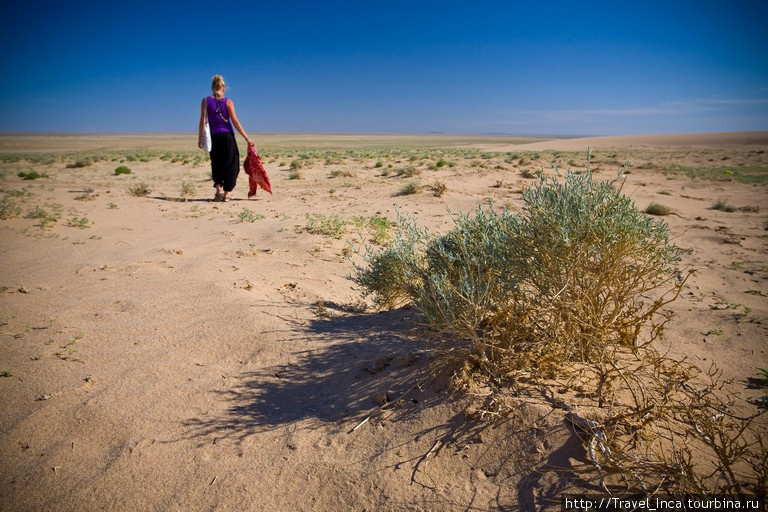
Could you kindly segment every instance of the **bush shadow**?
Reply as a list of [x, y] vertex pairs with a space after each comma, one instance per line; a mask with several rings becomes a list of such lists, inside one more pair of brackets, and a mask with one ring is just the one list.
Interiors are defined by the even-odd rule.
[[403, 309], [384, 313], [346, 314], [312, 320], [307, 324], [295, 326], [289, 334], [288, 342], [299, 349], [286, 358], [290, 361], [245, 372], [235, 378], [236, 384], [226, 390], [216, 392], [228, 403], [227, 414], [222, 417], [189, 419], [185, 424], [188, 429], [187, 438], [212, 435], [242, 440], [254, 434], [302, 421], [307, 429], [330, 423], [353, 423], [389, 400], [393, 400], [413, 385], [411, 380], [426, 364], [425, 344], [414, 336], [415, 325], [410, 310]]

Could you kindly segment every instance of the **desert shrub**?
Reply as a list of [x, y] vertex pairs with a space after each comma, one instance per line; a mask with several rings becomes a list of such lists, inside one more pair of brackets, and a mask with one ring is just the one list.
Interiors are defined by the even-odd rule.
[[180, 193], [181, 197], [185, 199], [185, 200], [190, 197], [194, 197], [196, 193], [196, 187], [194, 183], [189, 181], [185, 181], [181, 183]]
[[421, 189], [421, 185], [417, 182], [410, 182], [406, 184], [399, 190], [398, 195], [410, 195], [418, 193]]
[[146, 197], [151, 193], [152, 189], [150, 185], [144, 182], [137, 182], [129, 185], [128, 190], [131, 195], [138, 197]]
[[126, 166], [118, 166], [114, 171], [114, 175], [118, 175], [129, 174], [132, 172], [130, 168]]
[[437, 181], [432, 185], [428, 187], [433, 191], [433, 195], [436, 197], [442, 197], [446, 191], [447, 187], [443, 182]]
[[412, 177], [420, 174], [422, 172], [414, 166], [407, 166], [405, 167], [400, 167], [395, 169], [396, 176], [408, 177]]
[[653, 202], [646, 208], [645, 213], [650, 215], [661, 216], [665, 216], [671, 214], [672, 212], [671, 208], [661, 204]]
[[49, 176], [45, 173], [39, 173], [39, 172], [32, 170], [34, 171], [25, 172], [21, 171], [16, 175], [24, 180], [35, 180], [39, 178], [46, 178]]
[[291, 170], [287, 178], [287, 179], [292, 180], [300, 180], [304, 179], [304, 177], [303, 172], [299, 169], [301, 168], [297, 168]]
[[92, 165], [93, 165], [93, 160], [90, 158], [83, 158], [85, 159], [80, 159], [72, 163], [66, 165], [67, 168], [81, 168], [88, 167]]
[[[357, 268], [353, 280], [381, 306], [392, 306], [407, 300], [418, 309], [426, 325], [456, 341], [468, 342], [468, 357], [496, 377], [522, 370], [551, 376], [560, 364], [569, 361], [592, 362], [609, 345], [636, 347], [645, 327], [648, 340], [657, 338], [665, 321], [656, 322], [662, 306], [678, 294], [681, 284], [677, 267], [681, 251], [670, 243], [666, 226], [641, 213], [614, 182], [595, 183], [590, 174], [568, 174], [563, 181], [541, 177], [539, 184], [523, 192], [525, 206], [521, 215], [481, 207], [472, 215], [456, 216], [453, 231], [435, 239], [402, 219], [393, 245], [379, 251], [368, 248], [365, 258], [369, 266]], [[395, 283], [409, 283], [402, 290], [394, 290]], [[406, 273], [402, 276], [391, 275], [394, 270]], [[658, 292], [655, 299], [645, 299], [652, 293]]]
[[734, 212], [738, 209], [734, 206], [729, 204], [722, 200], [718, 200], [712, 207], [712, 209], [727, 212]]
[[[454, 383], [470, 388], [481, 379], [485, 396], [494, 396], [503, 385], [531, 386], [556, 383], [556, 387], [533, 387], [568, 411], [566, 416], [581, 432], [588, 463], [575, 469], [583, 480], [619, 492], [717, 493], [724, 496], [765, 495], [768, 477], [768, 431], [756, 420], [761, 412], [738, 414], [739, 398], [724, 391], [727, 384], [714, 366], [705, 372], [688, 362], [673, 360], [654, 347], [670, 317], [662, 308], [677, 298], [686, 282], [680, 269], [681, 250], [670, 242], [667, 225], [637, 210], [615, 182], [594, 183], [591, 174], [568, 174], [562, 179], [544, 177], [523, 193], [524, 207], [519, 215], [482, 206], [473, 214], [455, 216], [453, 230], [436, 238], [407, 218], [400, 218], [393, 242], [383, 248], [360, 251], [367, 264], [357, 266], [351, 279], [385, 309], [411, 303], [425, 325], [435, 331], [436, 363], [455, 367]], [[496, 415], [503, 400], [490, 399]]]

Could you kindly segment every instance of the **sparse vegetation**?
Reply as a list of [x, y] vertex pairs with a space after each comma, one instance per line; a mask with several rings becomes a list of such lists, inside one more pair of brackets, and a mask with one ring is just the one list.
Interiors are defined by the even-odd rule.
[[384, 217], [378, 216], [367, 217], [361, 216], [353, 219], [355, 226], [360, 230], [367, 230], [371, 235], [370, 241], [378, 245], [383, 245], [391, 240], [391, 236], [390, 231], [393, 226], [392, 222]]
[[40, 228], [46, 228], [57, 221], [60, 216], [57, 212], [50, 213], [40, 206], [36, 206], [27, 213], [26, 217], [31, 219], [35, 219], [40, 221]]
[[88, 158], [77, 160], [73, 163], [67, 164], [66, 167], [69, 168], [81, 168], [88, 167], [93, 165], [93, 160], [89, 158]]
[[128, 190], [130, 194], [136, 197], [145, 197], [149, 195], [152, 191], [152, 187], [145, 182], [136, 182], [128, 185]]
[[48, 178], [49, 176], [45, 173], [40, 173], [34, 170], [27, 172], [20, 171], [16, 175], [24, 180], [35, 180], [41, 178]]
[[191, 197], [194, 197], [196, 193], [196, 187], [194, 183], [189, 181], [185, 181], [181, 183], [180, 196], [186, 200]]
[[341, 239], [347, 232], [347, 221], [335, 214], [333, 215], [315, 214], [311, 215], [307, 214], [307, 222], [306, 231], [310, 233], [327, 236], [337, 239]]
[[436, 197], [442, 197], [445, 192], [446, 192], [447, 188], [447, 187], [443, 182], [437, 181], [432, 185], [428, 187], [433, 191], [433, 195]]
[[266, 218], [263, 214], [256, 213], [247, 208], [243, 208], [238, 216], [241, 222], [254, 222], [258, 220], [262, 220]]
[[661, 204], [653, 202], [644, 210], [646, 214], [657, 216], [666, 216], [671, 214], [672, 212], [671, 208]]
[[21, 214], [21, 209], [11, 197], [5, 196], [0, 201], [0, 219], [5, 220], [10, 219], [16, 217]]
[[421, 185], [417, 182], [413, 181], [415, 182], [410, 182], [404, 185], [399, 191], [398, 195], [410, 195], [419, 193], [421, 189]]
[[130, 168], [126, 166], [118, 166], [114, 171], [114, 175], [118, 176], [121, 175], [127, 174], [131, 174], [132, 172]]
[[70, 217], [67, 221], [67, 226], [72, 227], [83, 229], [89, 228], [91, 224], [87, 217]]
[[718, 200], [712, 207], [712, 209], [727, 212], [734, 212], [738, 209], [734, 206], [729, 204], [722, 200]]

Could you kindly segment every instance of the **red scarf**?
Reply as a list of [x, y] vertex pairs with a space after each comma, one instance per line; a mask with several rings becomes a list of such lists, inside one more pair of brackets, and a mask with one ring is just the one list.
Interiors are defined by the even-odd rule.
[[272, 194], [271, 185], [268, 176], [254, 145], [248, 145], [248, 153], [244, 163], [244, 169], [249, 178], [249, 190], [248, 197], [255, 196], [259, 185], [264, 190]]

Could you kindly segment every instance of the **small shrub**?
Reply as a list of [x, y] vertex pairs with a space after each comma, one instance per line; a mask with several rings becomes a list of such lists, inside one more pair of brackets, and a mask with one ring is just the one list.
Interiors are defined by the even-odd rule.
[[417, 194], [421, 189], [421, 185], [417, 182], [410, 182], [402, 187], [397, 195], [408, 195]]
[[719, 200], [712, 206], [712, 209], [727, 212], [734, 212], [738, 209], [735, 206], [728, 204], [725, 201]]
[[290, 169], [293, 171], [297, 171], [302, 168], [303, 168], [303, 161], [300, 159], [295, 159], [297, 160], [293, 160], [290, 164]]
[[89, 201], [94, 200], [96, 196], [93, 195], [94, 189], [88, 188], [83, 190], [83, 193], [79, 195], [74, 197], [75, 200], [84, 201]]
[[152, 189], [150, 185], [144, 182], [137, 182], [129, 185], [128, 190], [130, 194], [136, 197], [146, 197], [151, 193]]
[[114, 175], [118, 175], [131, 174], [132, 172], [130, 168], [126, 166], [118, 166], [114, 171]]
[[33, 170], [34, 171], [25, 172], [21, 171], [16, 175], [24, 180], [35, 180], [39, 178], [46, 178], [49, 176], [45, 173], [39, 173]]
[[407, 177], [412, 177], [420, 174], [422, 172], [414, 166], [407, 166], [405, 167], [396, 168], [395, 171], [396, 176]]
[[430, 188], [433, 192], [434, 197], [442, 197], [446, 190], [447, 190], [447, 186], [443, 183], [439, 181], [436, 181], [432, 186], [431, 184]]
[[342, 177], [353, 178], [357, 177], [357, 175], [354, 171], [346, 170], [332, 170], [329, 175], [331, 178]]
[[288, 178], [290, 180], [300, 180], [304, 178], [303, 172], [298, 168], [294, 169], [289, 173]]
[[645, 213], [650, 215], [659, 216], [663, 216], [670, 215], [672, 212], [671, 208], [661, 204], [653, 202], [646, 208]]
[[187, 199], [195, 196], [196, 192], [196, 187], [194, 183], [189, 181], [184, 181], [186, 182], [182, 182], [181, 187], [180, 194], [182, 198]]
[[93, 160], [89, 158], [84, 158], [86, 159], [81, 159], [74, 162], [75, 163], [67, 164], [66, 167], [69, 168], [84, 168], [93, 165]]

